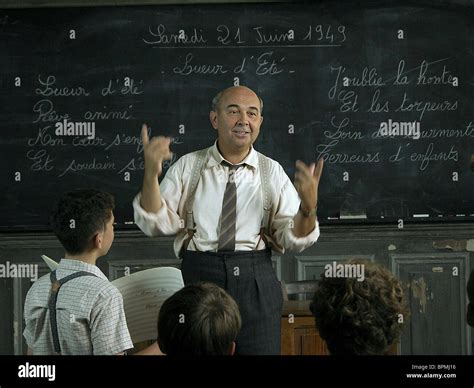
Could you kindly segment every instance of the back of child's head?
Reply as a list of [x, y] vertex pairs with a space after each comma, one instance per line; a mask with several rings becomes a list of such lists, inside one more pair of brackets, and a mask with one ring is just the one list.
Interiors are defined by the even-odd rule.
[[110, 194], [99, 190], [91, 189], [80, 189], [64, 193], [55, 204], [51, 213], [50, 220], [53, 231], [68, 254], [81, 254], [88, 250], [91, 245], [92, 239], [96, 233], [104, 231], [107, 223], [110, 221], [114, 207], [114, 197]]
[[162, 351], [168, 355], [193, 355], [197, 356], [214, 355], [228, 355], [232, 353], [233, 344], [241, 327], [241, 319], [238, 307], [233, 298], [223, 289], [212, 283], [202, 282], [189, 285], [178, 291], [165, 301], [160, 310], [158, 321], [158, 343]]
[[392, 343], [396, 341], [401, 333], [403, 320], [407, 318], [407, 311], [404, 304], [403, 291], [400, 283], [390, 272], [381, 266], [364, 260], [352, 260], [344, 264], [363, 266], [364, 276], [363, 280], [353, 277], [329, 277], [322, 275], [311, 306], [311, 310], [315, 316], [316, 326], [320, 335], [325, 341], [331, 354], [373, 355], [384, 354]]

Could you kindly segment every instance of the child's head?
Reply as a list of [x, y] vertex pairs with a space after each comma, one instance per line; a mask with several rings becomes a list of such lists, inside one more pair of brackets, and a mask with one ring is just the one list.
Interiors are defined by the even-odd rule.
[[63, 194], [54, 206], [50, 219], [53, 231], [61, 243], [68, 254], [75, 255], [96, 251], [98, 257], [105, 255], [110, 248], [114, 238], [113, 224], [114, 220], [113, 212], [114, 206], [114, 200], [113, 196], [103, 191], [91, 189], [80, 189]]
[[185, 287], [174, 294], [164, 302], [159, 313], [158, 322], [158, 343], [162, 351], [168, 355], [232, 355], [235, 350], [235, 340], [241, 328], [241, 318], [237, 304], [228, 293], [213, 283], [201, 282]]
[[386, 269], [376, 264], [361, 260], [352, 260], [344, 264], [358, 264], [363, 266], [364, 274], [364, 281], [354, 277], [325, 277], [323, 273], [311, 305], [311, 310], [315, 317], [316, 325], [321, 337], [326, 341], [330, 354], [365, 354], [369, 355], [384, 354], [392, 343], [397, 340], [401, 332], [403, 319], [407, 319], [407, 313], [403, 300], [403, 290], [398, 280]]

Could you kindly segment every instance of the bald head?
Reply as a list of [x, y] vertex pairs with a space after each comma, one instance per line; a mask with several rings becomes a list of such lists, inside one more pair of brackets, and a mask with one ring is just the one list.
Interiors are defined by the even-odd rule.
[[233, 86], [225, 89], [221, 91], [212, 99], [212, 103], [211, 110], [213, 111], [217, 111], [217, 109], [221, 108], [220, 105], [219, 105], [224, 96], [230, 92], [240, 89], [245, 90], [250, 92], [256, 96], [260, 102], [260, 114], [262, 114], [263, 110], [263, 101], [260, 96], [257, 95], [254, 91], [247, 87], [243, 86]]

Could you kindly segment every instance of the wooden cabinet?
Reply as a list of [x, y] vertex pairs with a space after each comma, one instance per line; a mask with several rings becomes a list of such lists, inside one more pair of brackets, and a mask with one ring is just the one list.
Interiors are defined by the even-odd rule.
[[315, 321], [309, 309], [310, 301], [285, 301], [282, 314], [281, 323], [281, 355], [329, 355], [326, 344], [321, 338], [315, 326]]
[[410, 313], [403, 330], [401, 352], [405, 355], [446, 355], [471, 354], [471, 331], [466, 322], [467, 305], [468, 303], [466, 287], [470, 272], [469, 252], [445, 252], [432, 254], [394, 254], [390, 255], [392, 271], [402, 282], [407, 303]]
[[282, 317], [281, 355], [325, 355], [329, 354], [325, 342], [322, 340], [317, 331], [314, 324], [314, 318], [310, 317], [295, 317], [293, 323], [289, 323], [288, 318]]

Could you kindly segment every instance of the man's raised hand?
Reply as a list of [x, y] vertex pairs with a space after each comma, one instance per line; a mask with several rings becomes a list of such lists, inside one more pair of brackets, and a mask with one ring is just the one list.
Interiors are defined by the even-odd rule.
[[298, 160], [296, 163], [296, 169], [294, 185], [300, 197], [302, 206], [304, 210], [309, 211], [315, 208], [317, 204], [319, 183], [322, 173], [324, 161], [320, 159], [317, 164], [313, 163], [308, 167], [304, 162]]
[[143, 124], [141, 134], [145, 164], [145, 173], [156, 176], [160, 176], [162, 172], [162, 163], [166, 160], [171, 160], [173, 154], [170, 149], [171, 138], [162, 136], [154, 137], [150, 140], [148, 134], [148, 128], [146, 124]]

